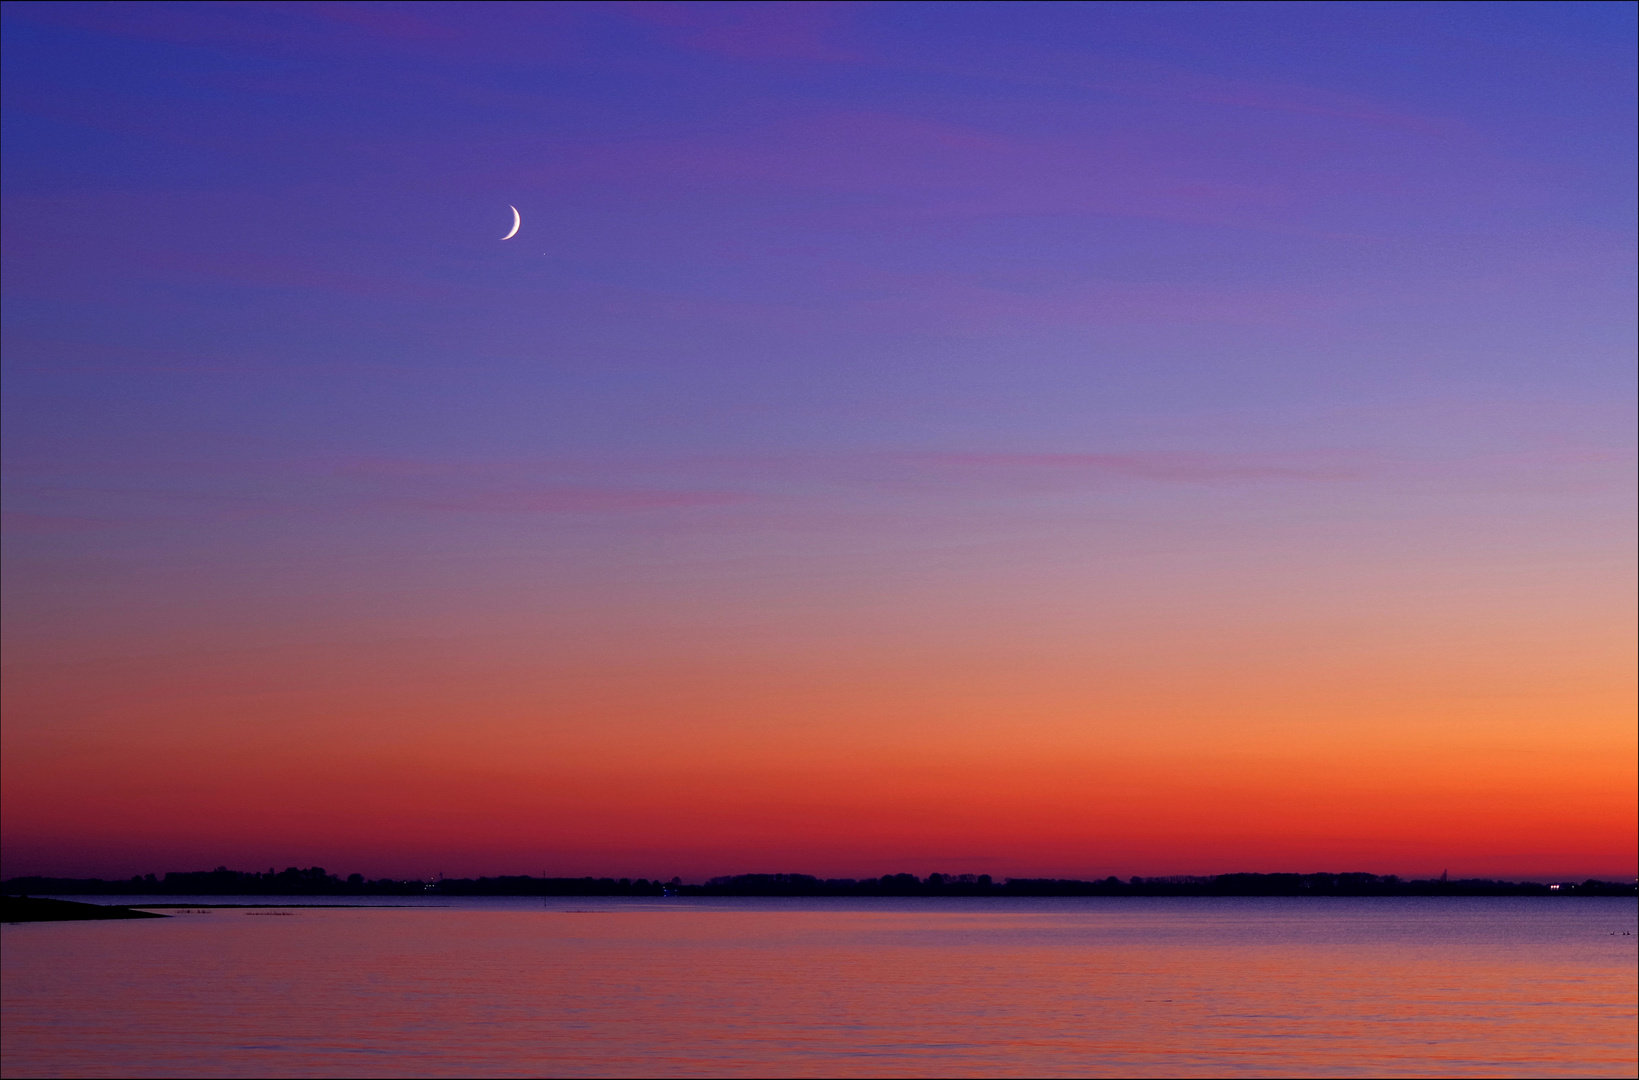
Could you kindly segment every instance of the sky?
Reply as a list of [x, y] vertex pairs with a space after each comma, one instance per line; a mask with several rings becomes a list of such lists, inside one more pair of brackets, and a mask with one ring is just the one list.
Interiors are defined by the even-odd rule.
[[1625, 4], [5, 4], [3, 10], [3, 726], [3, 873], [97, 875], [314, 864], [369, 876], [983, 873], [1087, 877], [1318, 870], [1542, 879], [1635, 875], [1635, 8]]

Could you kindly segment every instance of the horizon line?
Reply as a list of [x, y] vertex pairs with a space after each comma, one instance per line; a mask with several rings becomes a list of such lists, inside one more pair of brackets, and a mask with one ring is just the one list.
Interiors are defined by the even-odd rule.
[[633, 885], [639, 883], [696, 887], [757, 882], [794, 885], [855, 886], [899, 884], [924, 886], [1003, 885], [1011, 882], [1098, 886], [1205, 885], [1228, 879], [1333, 879], [1339, 882], [1399, 884], [1503, 884], [1536, 885], [1598, 883], [1609, 884], [1639, 884], [1639, 876], [1628, 874], [1605, 877], [1594, 875], [1532, 875], [1509, 877], [1451, 877], [1448, 870], [1437, 876], [1417, 877], [1362, 871], [1229, 871], [1209, 874], [1113, 875], [1085, 878], [1051, 875], [1004, 875], [934, 872], [921, 876], [906, 871], [859, 877], [828, 877], [792, 871], [754, 871], [710, 876], [698, 881], [686, 881], [680, 876], [658, 877], [599, 874], [482, 874], [471, 876], [447, 876], [441, 872], [429, 877], [369, 877], [357, 872], [338, 876], [319, 866], [251, 871], [233, 870], [223, 865], [207, 870], [151, 872], [123, 877], [102, 877], [43, 874], [18, 874], [0, 878], [0, 884], [26, 881], [75, 882], [107, 884], [162, 884], [170, 878], [228, 878], [246, 881], [278, 881], [323, 884], [435, 885], [444, 882], [588, 882]]

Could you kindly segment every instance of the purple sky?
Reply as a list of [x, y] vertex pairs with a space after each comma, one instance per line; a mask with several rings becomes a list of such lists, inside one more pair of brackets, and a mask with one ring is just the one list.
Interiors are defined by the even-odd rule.
[[[730, 684], [746, 641], [796, 657], [858, 641], [940, 642], [950, 626], [989, 627], [948, 655], [1001, 671], [1020, 640], [1076, 641], [1073, 611], [1126, 610], [1146, 642], [1259, 641], [1303, 670], [1308, 647], [1544, 657], [1629, 639], [1632, 613], [1610, 606], [1633, 578], [1635, 10], [1628, 4], [235, 4], [6, 4], [4, 11], [4, 313], [5, 599], [9, 758], [65, 769], [93, 747], [203, 763], [230, 743], [233, 694], [171, 731], [74, 697], [83, 672], [151, 653], [182, 669], [202, 656], [329, 643], [342, 655], [396, 641], [506, 640], [606, 658], [671, 633]], [[1632, 673], [1618, 646], [1591, 679], [1625, 701]], [[1519, 695], [1583, 677], [1558, 666]], [[342, 676], [325, 693], [371, 697]]]

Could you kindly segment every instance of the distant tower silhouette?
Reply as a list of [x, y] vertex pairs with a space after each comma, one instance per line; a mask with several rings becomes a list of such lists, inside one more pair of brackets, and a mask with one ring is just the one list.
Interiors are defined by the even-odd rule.
[[1448, 871], [1443, 870], [1440, 880], [1442, 883], [1446, 883], [1448, 880]]

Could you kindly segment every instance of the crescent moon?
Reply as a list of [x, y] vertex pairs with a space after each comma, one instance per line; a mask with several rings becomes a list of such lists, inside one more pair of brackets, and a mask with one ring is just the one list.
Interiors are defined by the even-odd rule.
[[503, 240], [509, 239], [516, 235], [521, 225], [521, 216], [515, 206], [510, 208], [514, 216], [514, 222], [512, 228], [506, 235], [501, 238]]

